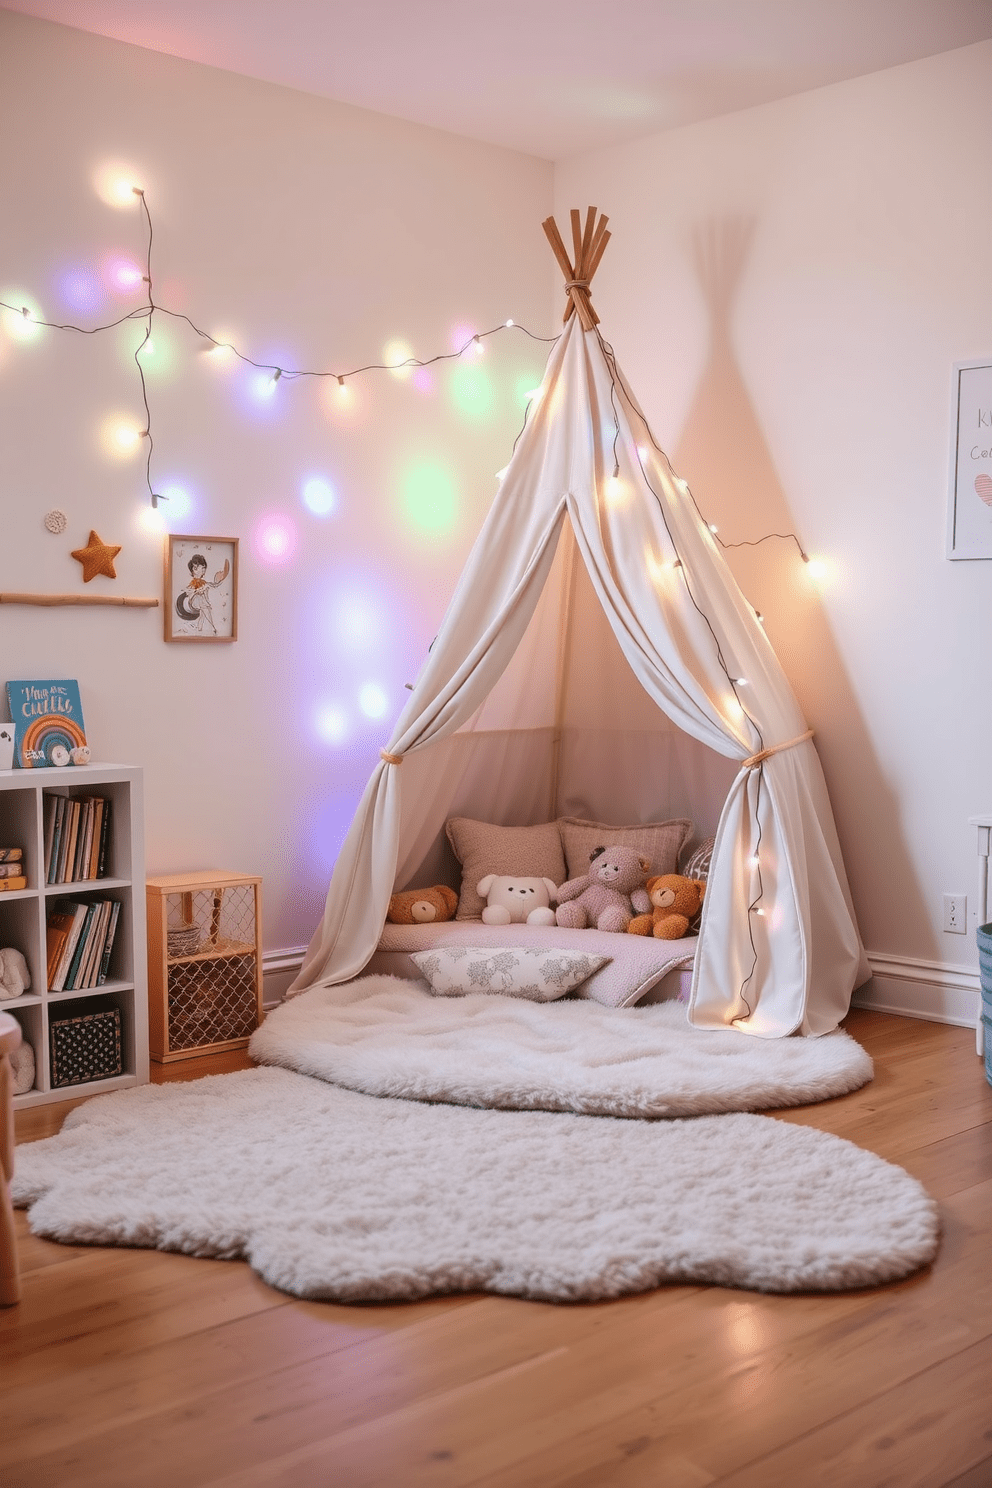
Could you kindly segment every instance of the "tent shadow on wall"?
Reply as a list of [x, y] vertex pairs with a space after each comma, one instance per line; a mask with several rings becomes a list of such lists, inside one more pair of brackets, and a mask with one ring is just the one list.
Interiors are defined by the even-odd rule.
[[[725, 555], [741, 590], [765, 617], [766, 630], [815, 736], [834, 810], [862, 935], [868, 948], [887, 951], [893, 923], [924, 928], [931, 922], [911, 866], [900, 819], [900, 803], [882, 768], [820, 596], [793, 542], [772, 540], [755, 547], [730, 548]], [[693, 257], [711, 321], [709, 356], [672, 458], [708, 518], [716, 523], [725, 543], [796, 530], [795, 519], [733, 349], [730, 330], [731, 311], [747, 259], [755, 221], [735, 218], [701, 223], [694, 236]], [[928, 949], [937, 959], [940, 951], [931, 932]]]

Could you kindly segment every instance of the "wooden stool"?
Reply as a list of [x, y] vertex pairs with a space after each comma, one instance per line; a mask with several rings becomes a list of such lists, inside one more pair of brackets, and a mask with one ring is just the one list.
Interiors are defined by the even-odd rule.
[[10, 1188], [14, 1167], [13, 1074], [9, 1056], [20, 1046], [22, 1038], [19, 1022], [8, 1013], [0, 1012], [0, 1307], [16, 1304], [20, 1299], [20, 1283]]

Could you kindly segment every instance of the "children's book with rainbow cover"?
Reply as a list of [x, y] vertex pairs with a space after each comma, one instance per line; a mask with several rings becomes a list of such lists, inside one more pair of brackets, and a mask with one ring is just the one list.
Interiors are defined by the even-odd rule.
[[14, 727], [14, 768], [58, 767], [85, 762], [89, 757], [87, 752], [84, 759], [73, 752], [87, 750], [78, 682], [74, 680], [9, 681], [6, 685], [8, 702]]

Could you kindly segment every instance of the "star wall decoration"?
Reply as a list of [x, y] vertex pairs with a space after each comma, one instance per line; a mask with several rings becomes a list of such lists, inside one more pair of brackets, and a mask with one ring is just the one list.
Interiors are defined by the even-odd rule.
[[71, 551], [71, 556], [82, 564], [84, 582], [87, 583], [97, 575], [104, 575], [110, 578], [117, 578], [113, 560], [121, 550], [121, 546], [105, 545], [95, 530], [90, 530], [88, 543], [86, 547]]

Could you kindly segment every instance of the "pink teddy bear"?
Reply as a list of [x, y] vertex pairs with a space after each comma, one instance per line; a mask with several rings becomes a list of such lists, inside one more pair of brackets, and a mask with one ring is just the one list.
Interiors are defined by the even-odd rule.
[[590, 873], [564, 883], [557, 891], [558, 906], [554, 920], [559, 927], [582, 929], [590, 925], [601, 930], [624, 932], [635, 913], [650, 913], [651, 902], [644, 885], [651, 861], [627, 846], [615, 846], [610, 848], [597, 847], [590, 856]]

